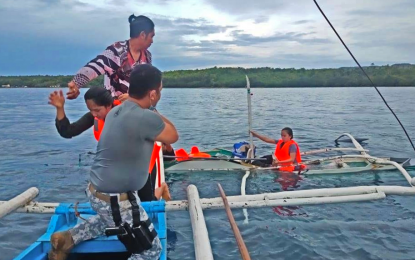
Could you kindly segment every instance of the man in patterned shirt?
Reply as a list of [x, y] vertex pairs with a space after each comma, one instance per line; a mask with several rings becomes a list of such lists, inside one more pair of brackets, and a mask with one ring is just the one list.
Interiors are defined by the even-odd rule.
[[104, 87], [109, 90], [114, 98], [124, 101], [128, 98], [128, 91], [131, 71], [137, 64], [151, 64], [152, 60], [151, 53], [147, 50], [153, 42], [153, 38], [155, 35], [154, 24], [152, 20], [145, 16], [136, 16], [132, 15], [128, 18], [130, 25], [130, 40], [117, 42], [107, 47], [105, 51], [92, 60], [79, 70], [71, 82], [68, 83], [69, 90], [67, 94], [68, 99], [76, 99], [80, 93], [79, 89], [98, 76], [105, 74], [104, 79]]

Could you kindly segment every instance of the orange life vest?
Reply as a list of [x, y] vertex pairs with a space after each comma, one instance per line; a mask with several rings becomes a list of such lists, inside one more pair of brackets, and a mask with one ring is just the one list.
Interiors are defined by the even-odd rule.
[[[105, 120], [98, 119], [96, 116], [94, 119], [94, 125], [93, 130], [94, 136], [97, 141], [99, 141], [101, 133], [104, 127], [105, 121]], [[114, 100], [113, 103], [113, 105], [114, 107], [119, 105], [122, 103], [118, 100]]]
[[199, 148], [197, 146], [193, 146], [192, 148], [191, 146], [191, 152], [189, 156], [191, 157], [195, 157], [210, 158], [211, 156], [210, 154], [202, 152], [200, 152]]
[[154, 141], [153, 149], [150, 161], [149, 167], [148, 171], [150, 175], [151, 174], [154, 167], [156, 163], [159, 159], [159, 153], [162, 146], [157, 145], [156, 141], [155, 143]]
[[202, 152], [200, 152], [198, 147], [197, 146], [193, 146], [191, 149], [191, 153], [189, 154], [182, 148], [177, 150], [175, 153], [176, 156], [181, 158], [176, 158], [177, 161], [181, 161], [190, 160], [190, 157], [197, 157], [197, 158], [201, 157], [206, 158], [210, 158], [211, 156], [210, 154]]
[[[274, 153], [278, 160], [279, 161], [283, 161], [291, 159], [289, 149], [292, 144], [296, 145], [296, 160], [298, 164], [300, 164], [301, 170], [302, 169], [306, 167], [300, 163], [302, 162], [298, 144], [293, 140], [291, 140], [285, 143], [284, 143], [281, 148], [281, 145], [283, 142], [281, 138], [276, 145], [275, 153]], [[294, 163], [290, 162], [288, 163], [280, 163], [277, 165], [282, 167], [278, 169], [281, 171], [286, 171], [293, 172], [295, 167]]]

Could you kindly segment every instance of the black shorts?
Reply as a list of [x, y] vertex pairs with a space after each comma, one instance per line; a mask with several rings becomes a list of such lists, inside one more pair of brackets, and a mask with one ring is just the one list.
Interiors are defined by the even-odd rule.
[[154, 193], [156, 181], [157, 169], [156, 167], [153, 167], [152, 173], [150, 174], [149, 175], [146, 183], [142, 189], [138, 190], [138, 195], [141, 201], [151, 201], [156, 200]]

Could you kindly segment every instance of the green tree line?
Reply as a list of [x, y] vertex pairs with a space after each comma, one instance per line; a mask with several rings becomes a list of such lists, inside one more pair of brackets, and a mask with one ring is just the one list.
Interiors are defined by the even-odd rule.
[[[167, 71], [163, 73], [163, 86], [166, 88], [242, 88], [246, 86], [245, 75], [249, 76], [252, 87], [262, 87], [266, 88], [283, 87], [349, 87], [370, 86], [370, 83], [358, 67], [349, 67], [333, 69], [297, 69], [291, 68], [285, 69], [264, 67], [266, 68], [220, 68], [215, 67], [206, 69], [186, 70]], [[397, 64], [390, 66], [371, 66], [363, 68], [377, 86], [415, 86], [415, 65], [407, 64]], [[12, 87], [46, 87], [57, 86], [66, 87], [67, 82], [71, 80], [73, 76], [0, 76], [0, 85], [9, 85]], [[103, 84], [103, 77], [101, 76], [89, 83], [86, 87]]]

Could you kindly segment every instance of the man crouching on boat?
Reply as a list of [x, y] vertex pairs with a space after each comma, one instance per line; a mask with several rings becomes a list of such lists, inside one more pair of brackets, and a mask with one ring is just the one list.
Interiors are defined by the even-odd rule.
[[[86, 190], [91, 206], [98, 214], [66, 231], [54, 233], [51, 237], [52, 249], [49, 253], [49, 259], [58, 260], [66, 259], [71, 249], [80, 242], [104, 235], [106, 228], [112, 228], [122, 226], [126, 229], [130, 227], [133, 232], [143, 232], [148, 248], [132, 248], [128, 246], [128, 241], [120, 239], [132, 254], [129, 259], [159, 259], [162, 250], [159, 238], [145, 211], [140, 205], [140, 199], [135, 191], [140, 190], [147, 181], [148, 173], [148, 167], [152, 152], [154, 141], [159, 141], [170, 145], [178, 140], [178, 134], [173, 124], [167, 119], [159, 114], [148, 109], [155, 106], [160, 99], [162, 87], [162, 74], [158, 69], [149, 64], [143, 64], [135, 67], [131, 74], [130, 80], [129, 99], [109, 112], [97, 148], [97, 152], [90, 173], [90, 183]], [[148, 223], [140, 225], [140, 229], [129, 226], [134, 220], [135, 224], [139, 215], [139, 221]], [[132, 214], [134, 209], [140, 214]], [[131, 239], [132, 236], [125, 239]]]

